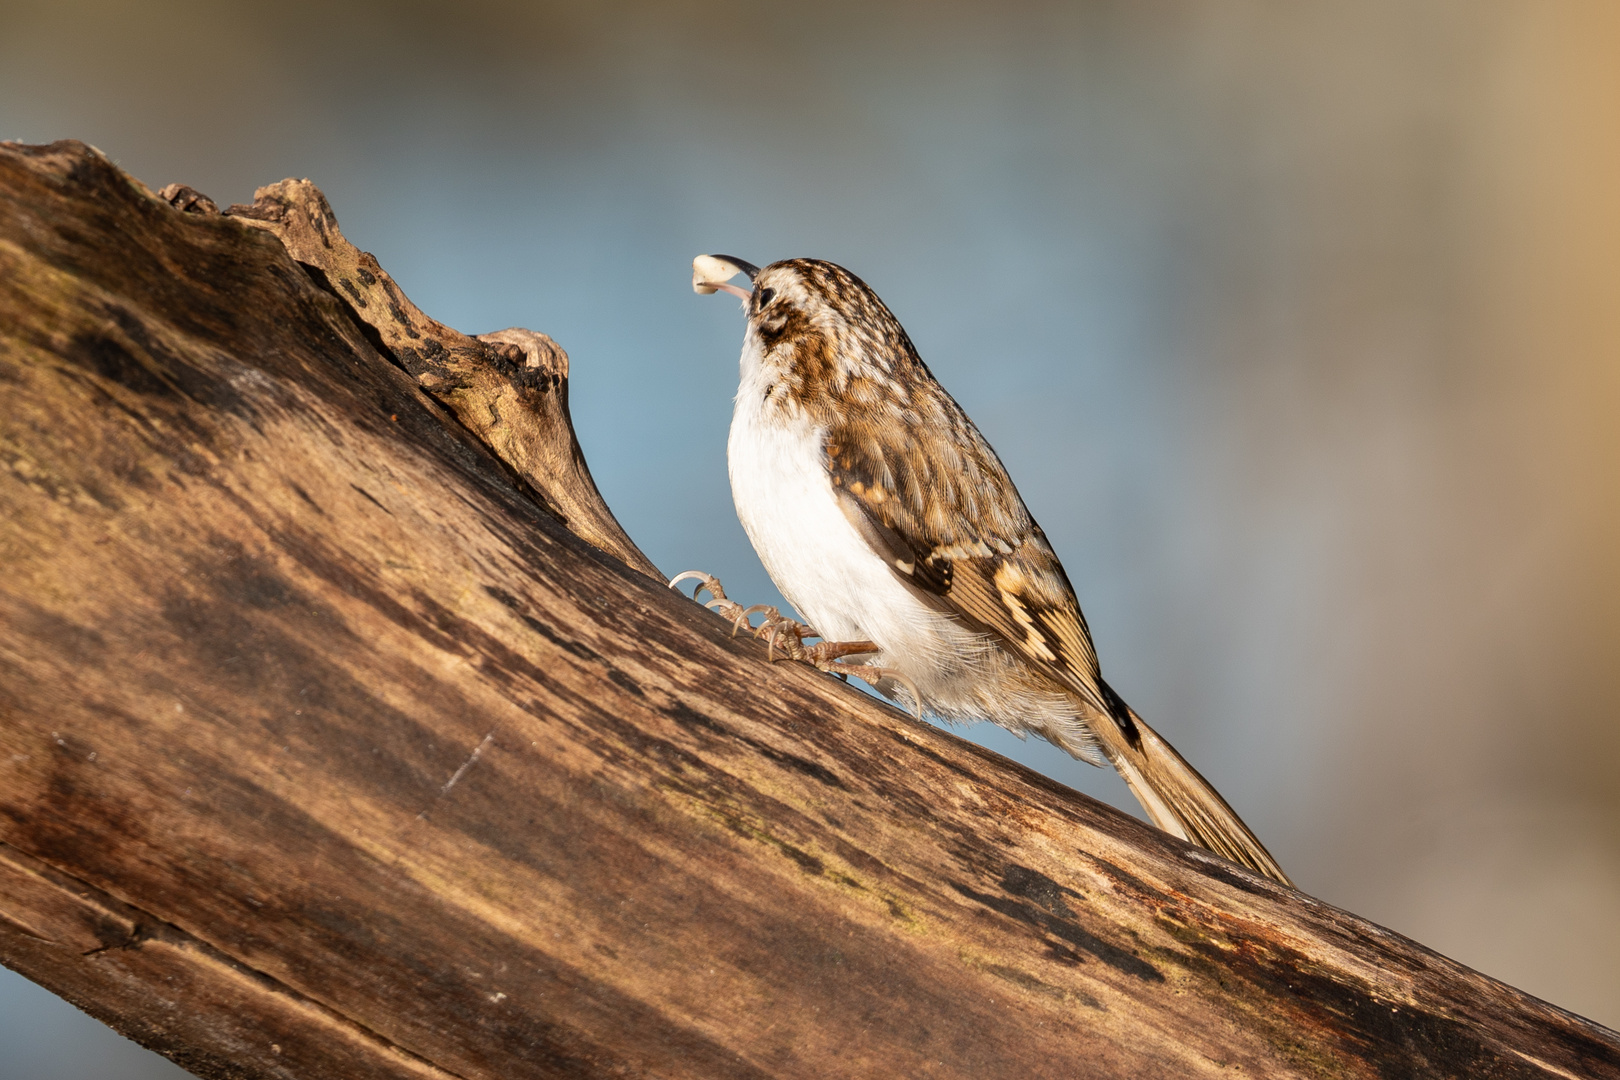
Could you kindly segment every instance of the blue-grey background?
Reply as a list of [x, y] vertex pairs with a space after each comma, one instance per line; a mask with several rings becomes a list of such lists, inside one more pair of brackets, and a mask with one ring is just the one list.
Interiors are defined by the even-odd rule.
[[[1620, 108], [1620, 8], [1601, 0], [1346, 0], [1342, 2], [654, 3], [392, 2], [263, 4], [4, 0], [0, 5], [0, 138], [89, 140], [150, 185], [186, 181], [226, 204], [284, 176], [309, 176], [327, 192], [349, 237], [375, 253], [425, 311], [469, 332], [520, 324], [549, 332], [571, 353], [577, 430], [602, 491], [630, 533], [664, 570], [709, 569], [750, 602], [775, 596], [731, 512], [723, 452], [741, 325], [734, 302], [690, 293], [690, 257], [719, 250], [760, 262], [811, 254], [847, 264], [885, 296], [933, 368], [998, 448], [1081, 593], [1109, 679], [1225, 793], [1305, 889], [1574, 1011], [1620, 1025]], [[177, 1072], [19, 978], [0, 971], [0, 1077], [157, 1077]], [[1134, 812], [1119, 783], [1040, 744], [977, 728], [968, 735]]]

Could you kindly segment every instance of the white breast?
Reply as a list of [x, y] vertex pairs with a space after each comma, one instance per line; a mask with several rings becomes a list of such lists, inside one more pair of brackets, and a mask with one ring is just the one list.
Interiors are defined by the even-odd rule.
[[[789, 602], [829, 640], [879, 639], [875, 607], [915, 604], [879, 557], [872, 552], [840, 509], [822, 459], [823, 435], [804, 417], [785, 424], [779, 416], [763, 416], [763, 392], [738, 397], [728, 444], [728, 463], [734, 501], [740, 519], [768, 572]], [[880, 604], [861, 603], [863, 596]]]
[[766, 401], [766, 378], [745, 352], [744, 367], [728, 443], [729, 472], [737, 513], [764, 566], [790, 604], [828, 641], [872, 640], [882, 648], [876, 664], [901, 670], [916, 682], [925, 697], [924, 706], [942, 714], [959, 713], [952, 688], [966, 661], [983, 657], [987, 647], [980, 637], [963, 629], [957, 621], [920, 601], [866, 543], [840, 507], [823, 460], [824, 433], [802, 414], [789, 417]]

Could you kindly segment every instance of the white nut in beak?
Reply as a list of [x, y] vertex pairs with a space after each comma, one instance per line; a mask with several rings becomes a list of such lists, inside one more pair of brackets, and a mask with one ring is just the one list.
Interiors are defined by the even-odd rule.
[[692, 281], [694, 292], [705, 295], [714, 293], [743, 270], [729, 262], [711, 255], [700, 255], [693, 259], [693, 277]]

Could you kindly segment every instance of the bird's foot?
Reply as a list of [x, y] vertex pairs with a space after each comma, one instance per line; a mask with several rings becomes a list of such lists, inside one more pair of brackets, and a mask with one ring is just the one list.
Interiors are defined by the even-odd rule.
[[[782, 615], [778, 608], [763, 603], [745, 607], [728, 598], [720, 581], [712, 575], [699, 571], [686, 571], [671, 579], [669, 586], [673, 589], [684, 580], [698, 580], [693, 599], [705, 591], [712, 597], [704, 604], [732, 623], [733, 635], [746, 628], [755, 636], [764, 639], [768, 646], [768, 659], [775, 660], [778, 650], [783, 658], [808, 662], [824, 670], [826, 664], [837, 657], [858, 652], [875, 652], [878, 648], [871, 642], [851, 643], [853, 647], [845, 648], [842, 643], [829, 643], [808, 647], [803, 644], [804, 639], [821, 637], [813, 628]], [[756, 612], [765, 615], [758, 627], [751, 624], [751, 618]]]
[[[669, 586], [673, 589], [686, 579], [699, 581], [693, 599], [706, 590], [712, 598], [705, 605], [733, 623], [733, 635], [745, 628], [767, 642], [767, 658], [773, 662], [779, 658], [803, 662], [840, 677], [853, 676], [884, 692], [879, 684], [886, 680], [904, 687], [911, 697], [911, 711], [921, 718], [921, 696], [913, 680], [898, 670], [857, 662], [844, 661], [846, 657], [878, 654], [881, 650], [877, 643], [867, 640], [838, 642], [824, 641], [808, 646], [804, 644], [805, 639], [822, 637], [811, 627], [785, 616], [774, 606], [761, 604], [744, 607], [727, 597], [719, 579], [700, 571], [686, 571], [671, 579]], [[765, 615], [759, 626], [751, 625], [750, 618], [755, 612]]]
[[693, 594], [694, 601], [702, 593], [707, 591], [712, 599], [703, 604], [732, 622], [734, 634], [742, 626], [747, 624], [748, 610], [728, 598], [719, 579], [702, 571], [690, 570], [677, 575], [669, 581], [668, 586], [679, 591], [677, 587], [681, 582], [691, 579], [699, 582]]
[[745, 610], [745, 615], [762, 609], [767, 617], [754, 631], [755, 635], [766, 639], [768, 646], [768, 658], [773, 660], [779, 650], [783, 658], [809, 663], [822, 671], [843, 677], [853, 676], [871, 685], [886, 697], [892, 696], [890, 689], [879, 685], [886, 680], [904, 687], [911, 697], [910, 710], [921, 720], [921, 695], [913, 681], [897, 669], [882, 667], [859, 661], [846, 661], [845, 657], [879, 654], [882, 650], [875, 642], [864, 640], [834, 642], [824, 641], [812, 646], [805, 646], [802, 639], [822, 636], [812, 628], [781, 615], [777, 608], [758, 605]]

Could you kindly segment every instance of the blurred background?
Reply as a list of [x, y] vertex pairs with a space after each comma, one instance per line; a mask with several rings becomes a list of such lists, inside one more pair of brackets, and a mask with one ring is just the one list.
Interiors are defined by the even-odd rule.
[[[226, 205], [283, 176], [310, 177], [327, 193], [348, 236], [379, 258], [425, 311], [470, 333], [519, 324], [549, 332], [571, 353], [577, 430], [602, 491], [630, 533], [666, 572], [704, 567], [749, 602], [775, 597], [730, 507], [724, 447], [742, 326], [734, 301], [691, 294], [690, 257], [718, 250], [759, 262], [807, 254], [842, 262], [873, 284], [998, 451], [1068, 566], [1111, 682], [1225, 793], [1304, 889], [1572, 1011], [1620, 1026], [1620, 61], [1620, 8], [1607, 0], [1355, 0], [1347, 2], [649, 3], [420, 2], [225, 4], [6, 0], [0, 7], [0, 139], [91, 141], [152, 187], [183, 180]], [[180, 1074], [17, 976], [0, 971], [0, 1077], [139, 1077]], [[964, 734], [1135, 813], [1119, 782], [1048, 747], [981, 727]]]

